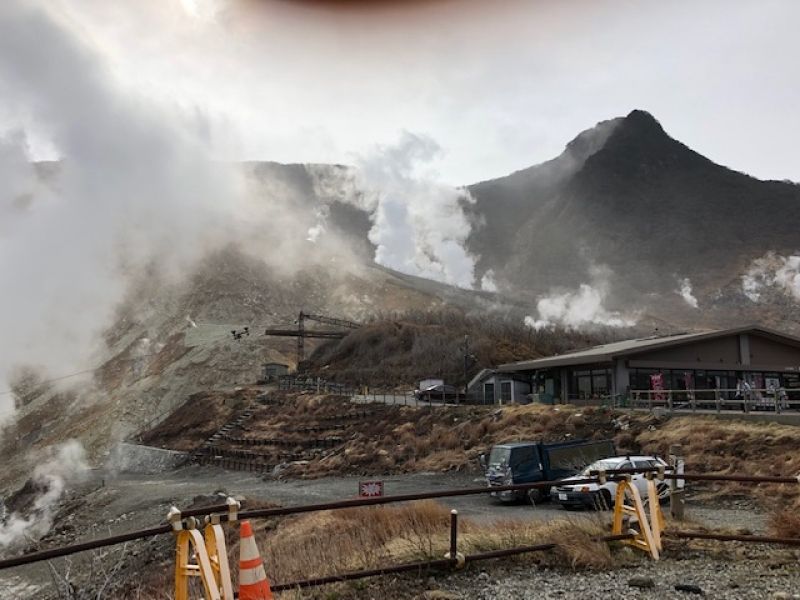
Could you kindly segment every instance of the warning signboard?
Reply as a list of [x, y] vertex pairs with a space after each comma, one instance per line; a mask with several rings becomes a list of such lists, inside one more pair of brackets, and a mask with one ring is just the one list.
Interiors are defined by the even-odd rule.
[[384, 495], [384, 482], [375, 480], [373, 481], [363, 481], [359, 482], [359, 497], [380, 497]]

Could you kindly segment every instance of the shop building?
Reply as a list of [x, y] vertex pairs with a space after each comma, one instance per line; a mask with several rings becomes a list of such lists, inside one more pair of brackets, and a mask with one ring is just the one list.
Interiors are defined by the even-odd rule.
[[715, 394], [727, 398], [733, 397], [745, 382], [755, 397], [779, 393], [791, 400], [800, 401], [800, 338], [759, 326], [634, 339], [606, 344], [562, 355], [501, 365], [489, 373], [496, 378], [515, 378], [529, 383], [536, 398], [543, 402], [592, 403], [609, 398], [628, 398], [663, 390], [692, 397]]

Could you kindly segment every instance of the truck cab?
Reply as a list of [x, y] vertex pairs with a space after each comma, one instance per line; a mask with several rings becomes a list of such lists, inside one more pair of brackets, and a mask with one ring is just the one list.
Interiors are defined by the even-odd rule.
[[[487, 461], [485, 476], [489, 487], [535, 482], [544, 480], [543, 468], [536, 443], [526, 442], [519, 442], [506, 444], [496, 445], [492, 448]], [[507, 502], [515, 501], [524, 498], [525, 493], [521, 491], [503, 491], [499, 492], [491, 492], [492, 496]]]
[[[574, 475], [592, 461], [614, 455], [614, 445], [610, 440], [596, 441], [575, 440], [545, 444], [536, 441], [506, 443], [493, 446], [488, 456], [482, 455], [481, 459], [488, 487], [492, 487], [557, 480]], [[535, 503], [549, 499], [550, 489], [536, 488], [529, 491], [517, 490], [490, 492], [491, 496], [505, 502], [519, 501], [527, 497]]]

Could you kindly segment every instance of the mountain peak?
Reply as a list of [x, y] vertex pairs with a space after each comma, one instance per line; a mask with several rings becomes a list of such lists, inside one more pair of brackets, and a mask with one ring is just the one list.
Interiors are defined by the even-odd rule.
[[653, 115], [646, 111], [639, 109], [634, 109], [627, 116], [620, 120], [623, 127], [633, 133], [640, 135], [656, 135], [663, 136], [667, 135], [660, 123]]
[[624, 117], [619, 117], [599, 122], [593, 127], [582, 132], [567, 144], [565, 154], [578, 164], [582, 164], [591, 156], [604, 148], [612, 137], [625, 139], [646, 145], [670, 139], [656, 118], [645, 110], [635, 109]]
[[647, 111], [638, 109], [630, 112], [626, 117], [619, 119], [617, 125], [605, 141], [601, 149], [594, 153], [584, 165], [592, 164], [592, 168], [609, 169], [625, 174], [628, 179], [638, 176], [652, 177], [657, 171], [663, 173], [665, 169], [682, 178], [690, 171], [713, 164], [710, 160], [695, 152], [669, 135], [663, 128], [657, 119]]

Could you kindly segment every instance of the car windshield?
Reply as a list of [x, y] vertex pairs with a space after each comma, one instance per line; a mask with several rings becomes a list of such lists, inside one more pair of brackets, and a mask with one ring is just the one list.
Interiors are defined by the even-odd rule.
[[598, 460], [588, 466], [582, 471], [581, 475], [589, 475], [593, 471], [597, 471], [602, 470], [606, 471], [615, 470], [621, 464], [617, 461], [605, 460]]
[[495, 467], [506, 465], [508, 465], [511, 452], [510, 448], [499, 446], [501, 447], [496, 446], [491, 451], [489, 458], [489, 465]]

